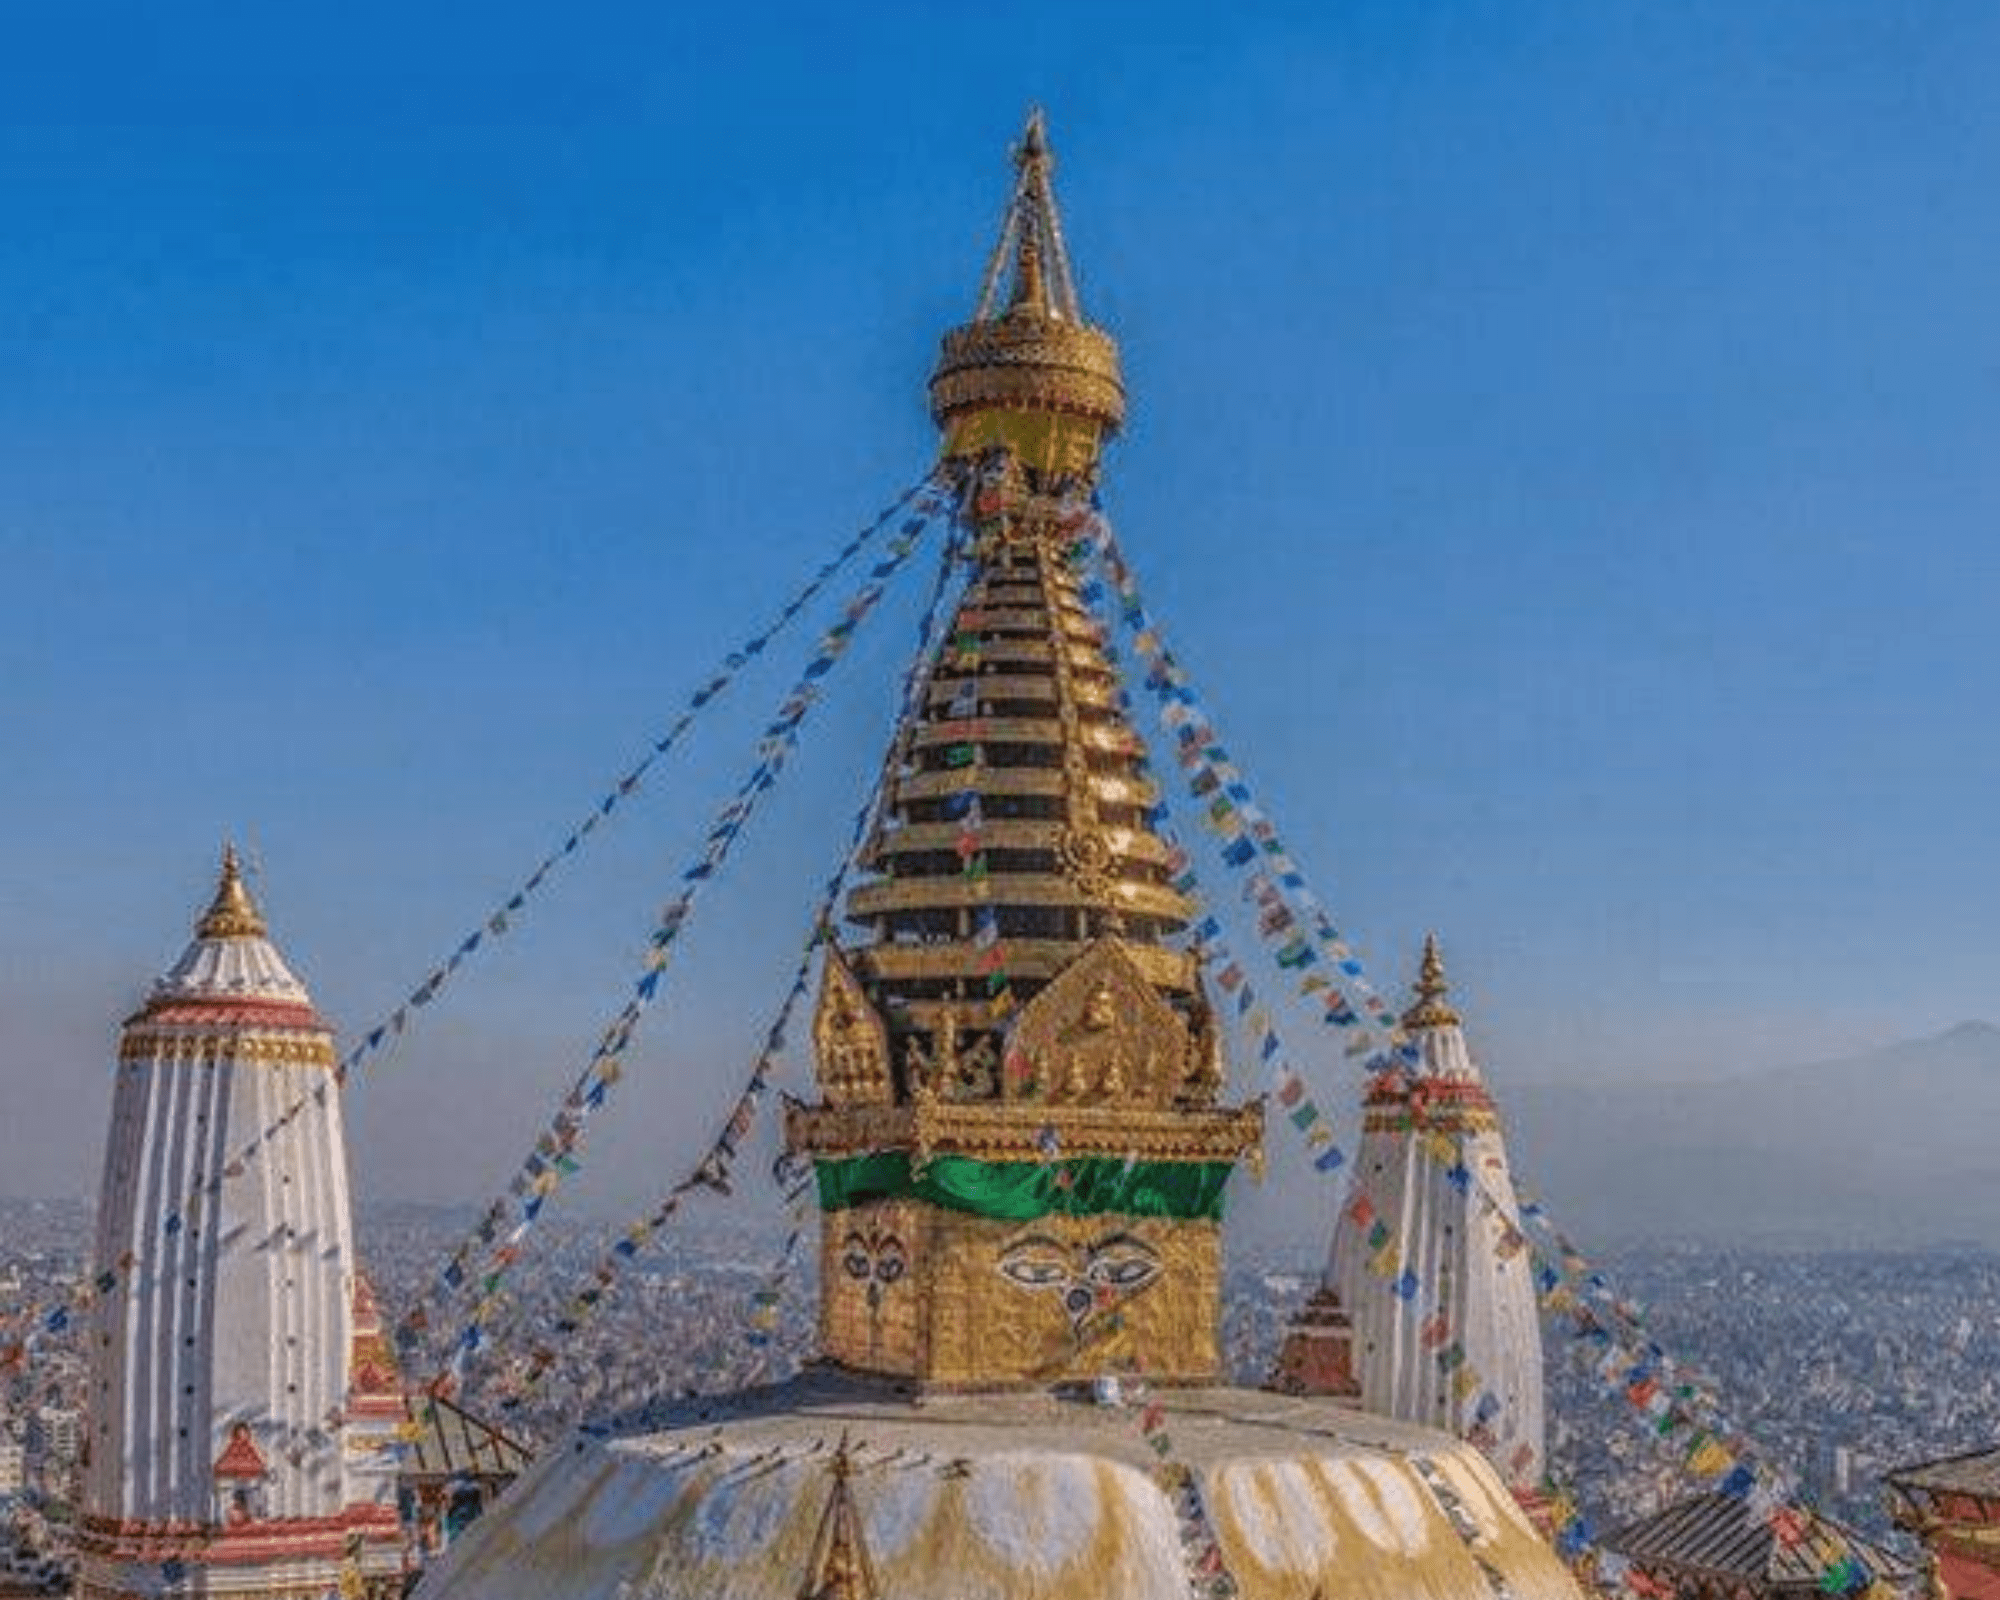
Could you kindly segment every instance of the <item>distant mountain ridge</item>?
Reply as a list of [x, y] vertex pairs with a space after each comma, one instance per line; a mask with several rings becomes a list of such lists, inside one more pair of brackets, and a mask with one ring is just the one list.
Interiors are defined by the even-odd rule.
[[2000, 1025], [1968, 1020], [1940, 1034], [1848, 1058], [1681, 1084], [1496, 1085], [1518, 1166], [1586, 1246], [1675, 1239], [1810, 1248], [1923, 1246], [1951, 1242], [2000, 1246]]

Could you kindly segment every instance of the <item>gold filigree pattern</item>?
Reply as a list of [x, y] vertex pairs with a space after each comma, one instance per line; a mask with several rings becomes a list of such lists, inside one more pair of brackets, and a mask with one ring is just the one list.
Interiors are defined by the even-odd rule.
[[783, 1114], [787, 1147], [800, 1154], [835, 1157], [889, 1150], [910, 1151], [919, 1162], [934, 1155], [951, 1154], [992, 1161], [1042, 1161], [1052, 1140], [1065, 1155], [1193, 1162], [1256, 1160], [1262, 1142], [1263, 1102], [1209, 1109], [1050, 1104], [1036, 1101], [972, 1103], [925, 1101], [881, 1107], [808, 1106], [788, 1098]]
[[1026, 1066], [1014, 1091], [1030, 1098], [1076, 1103], [1171, 1105], [1180, 1099], [1189, 1071], [1191, 1037], [1186, 1024], [1147, 981], [1118, 939], [1105, 939], [1092, 946], [1044, 989], [1023, 1012], [1009, 1043], [1009, 1058]]
[[892, 1097], [888, 1032], [839, 949], [829, 941], [827, 946], [820, 997], [812, 1028], [822, 1090], [831, 1104], [886, 1104]]
[[332, 1038], [318, 1031], [220, 1031], [196, 1027], [183, 1030], [155, 1027], [133, 1027], [122, 1034], [118, 1059], [125, 1063], [155, 1059], [184, 1064], [230, 1060], [262, 1065], [333, 1067], [336, 1059]]

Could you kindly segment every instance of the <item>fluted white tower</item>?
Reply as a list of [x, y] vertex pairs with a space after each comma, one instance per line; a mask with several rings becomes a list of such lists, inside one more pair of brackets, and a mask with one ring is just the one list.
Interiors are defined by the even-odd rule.
[[234, 1595], [304, 1600], [389, 1590], [400, 1562], [392, 1480], [366, 1470], [347, 1437], [357, 1284], [341, 1108], [331, 1030], [277, 950], [228, 850], [216, 894], [187, 949], [122, 1030], [95, 1245], [102, 1292], [93, 1329], [89, 1427], [80, 1536], [79, 1594], [89, 1600], [158, 1595]]
[[1542, 1346], [1531, 1262], [1518, 1229], [1518, 1212], [1499, 1115], [1451, 1004], [1435, 937], [1427, 941], [1415, 1002], [1402, 1020], [1420, 1056], [1412, 1070], [1387, 1074], [1368, 1093], [1353, 1188], [1336, 1224], [1327, 1281], [1352, 1319], [1353, 1366], [1364, 1408], [1455, 1432], [1483, 1450], [1511, 1488], [1528, 1492], [1541, 1480], [1545, 1458]]

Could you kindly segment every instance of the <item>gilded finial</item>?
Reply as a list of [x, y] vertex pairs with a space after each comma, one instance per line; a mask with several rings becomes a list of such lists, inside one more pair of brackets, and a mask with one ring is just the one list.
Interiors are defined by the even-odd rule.
[[1434, 932], [1426, 935], [1423, 957], [1415, 989], [1416, 1001], [1402, 1018], [1403, 1026], [1412, 1030], [1458, 1026], [1462, 1020], [1448, 1002], [1448, 984], [1437, 938]]
[[1016, 150], [1016, 165], [1024, 169], [1036, 164], [1045, 168], [1053, 163], [1046, 142], [1046, 122], [1043, 108], [1034, 104], [1029, 110], [1021, 141]]
[[1033, 418], [1043, 432], [1049, 419], [1070, 423], [1082, 454], [1094, 459], [1100, 439], [1123, 423], [1125, 404], [1116, 343], [1083, 317], [1051, 177], [1054, 162], [1041, 109], [1032, 108], [1013, 154], [1015, 181], [970, 322], [947, 333], [931, 385], [932, 414], [950, 435], [965, 418], [984, 418], [948, 441], [948, 450], [979, 454], [998, 439], [1014, 443], [1006, 419]]
[[234, 844], [225, 844], [217, 889], [209, 906], [197, 924], [197, 936], [206, 939], [249, 938], [262, 937], [267, 933], [266, 923], [243, 881]]

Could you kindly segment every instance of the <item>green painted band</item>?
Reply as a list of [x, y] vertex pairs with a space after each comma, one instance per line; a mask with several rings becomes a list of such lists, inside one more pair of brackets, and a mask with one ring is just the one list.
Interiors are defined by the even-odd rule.
[[821, 1209], [831, 1212], [882, 1199], [913, 1198], [950, 1210], [1004, 1220], [1023, 1221], [1050, 1215], [1129, 1215], [1194, 1220], [1220, 1220], [1224, 1191], [1233, 1164], [1228, 1162], [1130, 1162], [1114, 1157], [1077, 1157], [1044, 1162], [985, 1162], [962, 1156], [935, 1155], [917, 1173], [907, 1152], [883, 1152], [815, 1162]]

